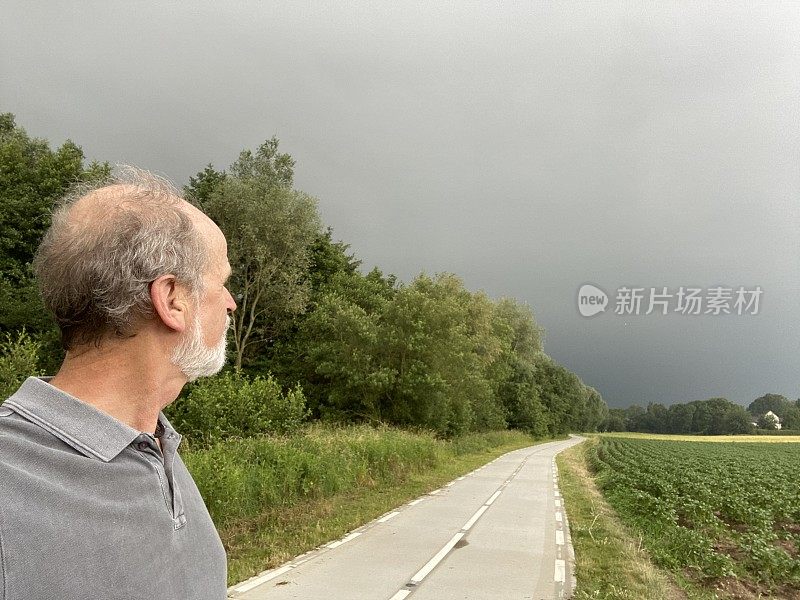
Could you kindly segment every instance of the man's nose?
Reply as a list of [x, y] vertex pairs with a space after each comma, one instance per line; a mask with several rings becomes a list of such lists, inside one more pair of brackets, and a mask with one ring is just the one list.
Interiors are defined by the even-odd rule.
[[226, 287], [226, 291], [228, 296], [227, 308], [229, 313], [231, 313], [235, 311], [237, 307], [237, 305], [233, 297]]

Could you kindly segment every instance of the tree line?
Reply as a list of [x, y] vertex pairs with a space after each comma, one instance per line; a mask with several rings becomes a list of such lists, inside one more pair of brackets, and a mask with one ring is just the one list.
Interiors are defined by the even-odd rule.
[[[279, 150], [279, 141], [273, 137], [254, 150], [244, 150], [226, 170], [207, 165], [184, 185], [185, 197], [215, 220], [227, 237], [232, 274], [228, 287], [239, 305], [233, 317], [230, 350], [233, 373], [227, 375], [224, 384], [196, 389], [195, 398], [208, 398], [211, 389], [224, 390], [229, 397], [209, 400], [198, 407], [235, 401], [236, 389], [246, 389], [251, 406], [254, 389], [265, 387], [264, 378], [291, 399], [293, 419], [304, 411], [311, 419], [388, 424], [432, 430], [445, 437], [489, 429], [517, 428], [540, 436], [598, 429], [610, 415], [601, 394], [543, 352], [542, 331], [529, 306], [512, 298], [490, 299], [485, 293], [469, 291], [455, 273], [420, 274], [407, 284], [377, 268], [362, 274], [360, 262], [320, 219], [316, 199], [294, 188], [294, 158]], [[29, 265], [46, 226], [53, 203], [77, 182], [101, 180], [111, 173], [108, 163], [86, 162], [81, 148], [70, 141], [53, 150], [45, 140], [30, 138], [9, 113], [0, 115], [0, 323], [5, 351], [0, 358], [0, 378], [23, 377], [22, 371], [54, 373], [63, 357], [57, 330], [43, 309]], [[185, 416], [188, 399], [197, 384], [188, 386], [174, 411]]]
[[668, 407], [658, 403], [649, 403], [646, 409], [635, 404], [626, 409], [610, 409], [607, 416], [599, 428], [604, 431], [623, 431], [674, 434], [698, 434], [713, 435], [753, 433], [756, 429], [775, 430], [777, 422], [768, 416], [769, 411], [777, 416], [783, 430], [800, 431], [800, 399], [792, 401], [781, 395], [769, 393], [754, 400], [746, 408], [720, 397], [685, 403], [674, 404]]

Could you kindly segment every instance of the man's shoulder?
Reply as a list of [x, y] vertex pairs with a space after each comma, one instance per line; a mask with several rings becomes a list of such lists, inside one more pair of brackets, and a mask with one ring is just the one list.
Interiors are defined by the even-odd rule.
[[[6, 404], [2, 404], [0, 408], [0, 473], [12, 468], [18, 468], [40, 458], [43, 453], [55, 450], [67, 450], [68, 446], [56, 437], [41, 427], [17, 412]], [[0, 475], [0, 480], [9, 481], [4, 478]]]
[[46, 441], [48, 436], [40, 428], [18, 413], [9, 405], [5, 403], [0, 406], [0, 456], [2, 456], [16, 446], [30, 444], [40, 443]]

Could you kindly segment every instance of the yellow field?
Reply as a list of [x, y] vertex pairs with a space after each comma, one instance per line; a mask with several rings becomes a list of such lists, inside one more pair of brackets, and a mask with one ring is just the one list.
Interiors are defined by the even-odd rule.
[[751, 442], [774, 443], [796, 443], [800, 442], [800, 436], [782, 436], [760, 435], [728, 435], [712, 436], [690, 435], [655, 434], [626, 432], [607, 432], [609, 433], [593, 434], [603, 437], [616, 437], [646, 439], [686, 441], [705, 442], [740, 442], [747, 443]]

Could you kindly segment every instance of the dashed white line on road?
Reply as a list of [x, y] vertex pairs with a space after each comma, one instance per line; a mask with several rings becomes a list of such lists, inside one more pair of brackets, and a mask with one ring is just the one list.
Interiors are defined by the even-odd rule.
[[561, 512], [556, 512], [555, 515], [555, 520], [558, 522], [562, 522], [562, 516]]
[[361, 535], [361, 532], [353, 532], [344, 538], [332, 543], [327, 546], [329, 549], [333, 549], [342, 545]]
[[564, 583], [565, 581], [566, 569], [565, 560], [556, 560], [555, 563], [554, 579], [556, 583], [557, 582]]
[[465, 534], [464, 532], [459, 532], [454, 535], [448, 543], [412, 577], [411, 582], [416, 585], [420, 583], [444, 558], [452, 549], [458, 541], [462, 539]]
[[404, 589], [399, 591], [394, 595], [392, 596], [390, 600], [402, 600], [406, 598], [407, 596], [411, 594], [411, 590], [408, 590]]
[[462, 530], [467, 531], [469, 530], [485, 511], [489, 508], [487, 505], [482, 505], [478, 510], [462, 528]]
[[234, 588], [234, 591], [238, 593], [243, 593], [255, 588], [270, 580], [280, 576], [292, 569], [294, 565], [288, 565], [269, 572], [246, 583], [238, 587]]
[[556, 530], [555, 534], [556, 538], [556, 543], [559, 547], [564, 545], [564, 531], [562, 530]]
[[557, 498], [554, 500], [556, 508], [560, 508], [561, 506], [561, 500]]
[[502, 490], [497, 490], [489, 499], [485, 504], [487, 505], [485, 506], [490, 506], [496, 499], [500, 494]]
[[386, 522], [399, 514], [399, 512], [395, 511], [377, 520], [378, 523], [382, 523]]

